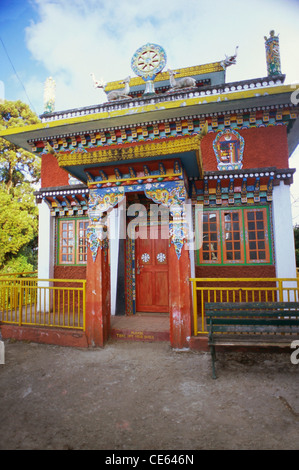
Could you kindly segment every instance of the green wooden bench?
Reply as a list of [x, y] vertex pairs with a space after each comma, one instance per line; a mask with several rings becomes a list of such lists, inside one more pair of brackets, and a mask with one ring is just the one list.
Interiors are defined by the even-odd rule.
[[215, 346], [228, 346], [232, 347], [239, 346], [252, 347], [290, 347], [291, 343], [294, 339], [299, 338], [299, 302], [261, 302], [221, 303], [205, 303], [205, 311], [208, 333], [208, 343], [210, 347], [212, 362], [212, 376], [216, 379], [215, 367], [216, 353]]

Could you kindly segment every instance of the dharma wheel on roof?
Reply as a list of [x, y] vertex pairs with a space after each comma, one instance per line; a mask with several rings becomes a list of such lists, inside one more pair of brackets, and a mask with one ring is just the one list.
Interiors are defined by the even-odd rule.
[[151, 43], [147, 43], [147, 44], [139, 48], [133, 55], [131, 63], [131, 67], [135, 74], [141, 77], [146, 82], [146, 87], [145, 94], [154, 93], [154, 84], [153, 82], [158, 73], [162, 71], [166, 64], [167, 59], [165, 50], [161, 46]]

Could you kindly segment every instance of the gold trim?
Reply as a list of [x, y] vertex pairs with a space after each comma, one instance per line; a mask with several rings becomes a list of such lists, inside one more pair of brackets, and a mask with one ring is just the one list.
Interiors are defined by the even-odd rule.
[[152, 175], [144, 176], [138, 176], [118, 179], [114, 176], [113, 175], [106, 180], [88, 182], [88, 186], [99, 185], [110, 183], [120, 183], [127, 182], [127, 184], [131, 184], [131, 182], [135, 182], [138, 180], [143, 180], [165, 178], [172, 178], [179, 177], [183, 175], [182, 171], [181, 171], [177, 173], [170, 172], [165, 174]]
[[[175, 69], [174, 72], [176, 72], [176, 78], [179, 78], [189, 76], [200, 75], [215, 72], [224, 71], [223, 67], [220, 62], [211, 63], [197, 66]], [[105, 88], [106, 92], [113, 90], [124, 88], [124, 87], [120, 80], [116, 81], [108, 82]], [[130, 87], [141, 85], [145, 85], [145, 81], [140, 77], [133, 77], [130, 81]], [[155, 78], [154, 83], [162, 81], [169, 80], [169, 72], [162, 72]]]
[[111, 146], [111, 148], [105, 148], [91, 152], [80, 154], [66, 154], [61, 152], [56, 154], [59, 166], [63, 167], [103, 163], [107, 163], [138, 158], [142, 158], [143, 159], [158, 156], [173, 154], [195, 150], [200, 173], [202, 173], [202, 164], [200, 156], [200, 142], [204, 134], [202, 133], [198, 135], [182, 137], [175, 139], [164, 140], [161, 142], [151, 142], [139, 145], [137, 144], [125, 147], [119, 148], [119, 146]]

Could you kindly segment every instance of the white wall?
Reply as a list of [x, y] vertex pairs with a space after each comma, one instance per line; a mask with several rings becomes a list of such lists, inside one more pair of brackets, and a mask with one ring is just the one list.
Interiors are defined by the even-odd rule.
[[[276, 278], [296, 278], [296, 269], [295, 250], [293, 230], [290, 193], [290, 186], [281, 181], [279, 186], [274, 186], [273, 193], [273, 228], [274, 238], [275, 254]], [[284, 287], [296, 287], [296, 283], [284, 283]], [[286, 296], [285, 296], [284, 300], [288, 300]]]
[[54, 227], [54, 218], [50, 214], [50, 210], [46, 203], [42, 201], [42, 203], [38, 205], [39, 211], [39, 227], [38, 250], [38, 279], [46, 279], [53, 278], [54, 272], [54, 242], [55, 238]]
[[[39, 211], [39, 225], [38, 248], [38, 279], [53, 279], [54, 275], [54, 263], [55, 223], [54, 217], [51, 217], [49, 208], [45, 202], [38, 205]], [[48, 289], [38, 289], [38, 305], [41, 305], [41, 311], [50, 309], [51, 303], [51, 297]], [[49, 281], [39, 281], [38, 285], [39, 287], [52, 285]]]
[[109, 215], [109, 230], [110, 238], [109, 242], [110, 246], [110, 262], [111, 296], [111, 316], [116, 314], [117, 286], [118, 276], [119, 246], [119, 242], [120, 238], [125, 238], [126, 212], [126, 205], [124, 200], [118, 204], [118, 207], [113, 209]]

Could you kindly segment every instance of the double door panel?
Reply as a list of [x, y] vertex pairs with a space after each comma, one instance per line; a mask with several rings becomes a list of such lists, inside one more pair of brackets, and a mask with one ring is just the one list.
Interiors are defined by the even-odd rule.
[[142, 312], [165, 313], [169, 312], [169, 295], [168, 272], [168, 238], [150, 238], [150, 227], [139, 227], [139, 235], [143, 238], [137, 238], [135, 248], [136, 308], [137, 312]]

